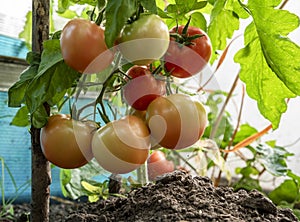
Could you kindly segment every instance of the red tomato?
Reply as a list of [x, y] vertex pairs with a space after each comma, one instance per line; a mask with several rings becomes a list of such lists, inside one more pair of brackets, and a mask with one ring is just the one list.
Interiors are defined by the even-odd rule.
[[40, 137], [42, 150], [45, 156], [50, 162], [59, 167], [69, 169], [76, 168], [80, 167], [84, 165], [93, 158], [91, 147], [91, 142], [93, 134], [96, 130], [97, 126], [95, 123], [89, 122], [84, 122], [72, 120], [69, 115], [58, 114], [50, 117], [46, 126], [41, 129]]
[[206, 112], [204, 106], [200, 102], [192, 100], [189, 96], [181, 94], [173, 94], [166, 97], [159, 97], [150, 103], [147, 109], [146, 116], [146, 120], [151, 133], [151, 137], [160, 145], [163, 147], [171, 149], [180, 149], [185, 148], [192, 145], [199, 140], [204, 132], [207, 123], [207, 119]]
[[65, 63], [74, 69], [82, 73], [96, 73], [101, 71], [108, 67], [112, 62], [114, 57], [114, 53], [110, 50], [108, 50], [104, 39], [104, 32], [103, 28], [97, 25], [92, 21], [76, 18], [67, 23], [63, 29], [61, 34], [60, 43], [62, 55]]
[[119, 174], [128, 173], [136, 169], [141, 165], [144, 164], [147, 159], [149, 154], [150, 144], [150, 140], [149, 131], [147, 127], [143, 121], [138, 117], [129, 115], [119, 120], [114, 121], [107, 124], [98, 130], [94, 135], [92, 142], [92, 150], [95, 158], [101, 167], [110, 172]]
[[[187, 45], [176, 42], [174, 37], [170, 37], [170, 42], [169, 47], [164, 57], [166, 70], [172, 74], [170, 75], [180, 78], [185, 78], [190, 77], [200, 72], [205, 66], [209, 60], [211, 56], [212, 50], [211, 44], [209, 38], [205, 32], [198, 28], [189, 26], [186, 37], [190, 37], [196, 35], [204, 35], [201, 37], [199, 37], [190, 41], [190, 44]], [[184, 26], [178, 26], [178, 35], [179, 33], [181, 36]], [[170, 33], [176, 33], [176, 26], [170, 30]]]
[[127, 75], [133, 78], [123, 87], [124, 93], [124, 97], [127, 103], [135, 109], [141, 111], [146, 110], [149, 104], [156, 98], [165, 94], [166, 90], [165, 89], [165, 82], [156, 80], [148, 69], [140, 66], [132, 66], [128, 71]]
[[147, 162], [148, 176], [149, 180], [153, 180], [158, 176], [162, 175], [162, 174], [174, 171], [174, 164], [173, 162], [166, 159], [165, 155], [162, 151], [156, 150], [158, 151], [153, 151], [153, 152], [148, 159]]

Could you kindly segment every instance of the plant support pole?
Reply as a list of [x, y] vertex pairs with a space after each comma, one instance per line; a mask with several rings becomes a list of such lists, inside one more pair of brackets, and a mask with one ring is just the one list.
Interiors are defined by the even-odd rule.
[[[51, 176], [50, 163], [47, 161], [42, 152], [40, 142], [40, 129], [31, 126], [30, 133], [31, 131], [32, 163], [31, 167], [32, 171], [31, 177], [32, 181], [31, 196], [31, 222], [48, 222], [49, 220], [50, 187], [51, 181]], [[43, 49], [43, 42], [48, 39], [49, 35], [49, 14], [50, 0], [32, 0], [32, 51], [36, 53], [41, 53]], [[46, 103], [44, 106], [49, 115], [49, 107]]]

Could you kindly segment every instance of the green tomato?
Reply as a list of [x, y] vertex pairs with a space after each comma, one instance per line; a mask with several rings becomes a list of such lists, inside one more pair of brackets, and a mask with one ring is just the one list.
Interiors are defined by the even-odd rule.
[[118, 40], [118, 47], [123, 56], [130, 62], [137, 65], [148, 65], [154, 61], [159, 59], [164, 55], [168, 48], [170, 40], [169, 39], [169, 31], [167, 26], [164, 22], [158, 15], [150, 14], [141, 14], [139, 19], [130, 24], [126, 25], [121, 34], [121, 36]]

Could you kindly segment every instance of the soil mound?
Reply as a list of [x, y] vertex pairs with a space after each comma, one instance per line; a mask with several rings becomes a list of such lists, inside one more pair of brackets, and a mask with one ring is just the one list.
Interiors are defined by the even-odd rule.
[[258, 222], [268, 221], [271, 222], [285, 222], [298, 221], [289, 209], [278, 209], [269, 199], [259, 192], [254, 190], [250, 192], [244, 190], [240, 190], [236, 192], [230, 187], [214, 187], [210, 179], [206, 177], [192, 176], [182, 171], [176, 171], [157, 178], [156, 183], [135, 189], [128, 193], [127, 198], [115, 197], [93, 203], [87, 203], [80, 206], [77, 211], [72, 213], [65, 218], [65, 222], [82, 222], [105, 221], [128, 222], [173, 221], [198, 221], [204, 222], [208, 221], [221, 222], [227, 221], [232, 222], [236, 221], [241, 222], [245, 221]]

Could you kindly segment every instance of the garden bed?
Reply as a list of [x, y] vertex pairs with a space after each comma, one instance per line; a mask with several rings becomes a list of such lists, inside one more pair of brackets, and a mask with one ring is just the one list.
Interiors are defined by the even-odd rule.
[[[128, 193], [127, 198], [123, 197], [111, 197], [106, 200], [101, 200], [95, 203], [68, 204], [66, 203], [55, 204], [51, 205], [50, 221], [80, 222], [99, 221], [148, 221], [240, 221], [268, 221], [273, 222], [278, 221], [282, 222], [294, 221], [298, 221], [289, 209], [281, 209], [276, 207], [271, 201], [258, 191], [247, 192], [243, 189], [236, 192], [230, 187], [223, 186], [219, 187], [214, 187], [211, 181], [207, 178], [198, 176], [194, 177], [182, 171], [175, 171], [175, 172], [159, 177], [156, 183], [135, 189]], [[23, 220], [19, 218], [19, 221], [27, 221], [24, 212], [29, 211], [29, 205], [15, 207], [15, 215], [20, 215], [23, 211]]]

